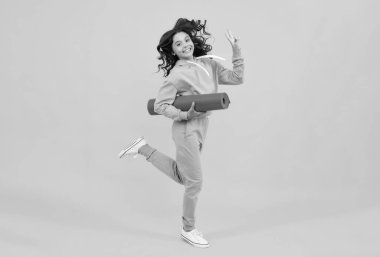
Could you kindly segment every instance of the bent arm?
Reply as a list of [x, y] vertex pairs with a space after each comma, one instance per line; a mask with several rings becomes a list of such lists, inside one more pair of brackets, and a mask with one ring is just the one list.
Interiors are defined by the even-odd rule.
[[233, 50], [233, 54], [232, 58], [233, 68], [234, 69], [230, 70], [224, 67], [220, 64], [218, 62], [218, 83], [220, 84], [231, 85], [235, 85], [242, 84], [244, 80], [244, 60], [241, 54], [241, 48], [237, 45], [236, 45], [232, 48]]
[[184, 112], [172, 105], [175, 99], [177, 94], [177, 90], [174, 86], [172, 82], [168, 79], [169, 80], [165, 80], [163, 85], [159, 90], [158, 94], [155, 101], [154, 107], [154, 111], [157, 113], [165, 116], [176, 121], [187, 120], [187, 112]]

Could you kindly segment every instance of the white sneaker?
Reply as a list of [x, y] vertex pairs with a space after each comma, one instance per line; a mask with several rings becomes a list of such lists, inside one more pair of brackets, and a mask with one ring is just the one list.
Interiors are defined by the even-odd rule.
[[190, 244], [197, 247], [205, 248], [209, 247], [209, 245], [208, 241], [204, 239], [202, 233], [195, 229], [191, 230], [193, 231], [187, 232], [182, 228], [182, 230], [181, 235], [184, 240]]
[[142, 137], [139, 138], [138, 138], [125, 149], [120, 152], [119, 154], [119, 158], [121, 158], [125, 156], [131, 156], [135, 158], [137, 157], [139, 148], [147, 143], [144, 138]]

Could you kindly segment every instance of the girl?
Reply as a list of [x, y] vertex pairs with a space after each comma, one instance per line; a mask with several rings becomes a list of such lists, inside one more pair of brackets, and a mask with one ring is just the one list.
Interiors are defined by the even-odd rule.
[[233, 71], [227, 69], [211, 58], [224, 59], [219, 57], [207, 54], [213, 48], [206, 42], [210, 34], [206, 30], [206, 20], [203, 25], [200, 21], [190, 20], [180, 17], [172, 29], [163, 34], [159, 42], [157, 49], [160, 55], [158, 59], [162, 61], [158, 66], [158, 70], [163, 70], [165, 79], [163, 85], [159, 90], [154, 106], [155, 112], [174, 120], [172, 127], [172, 135], [176, 148], [176, 161], [148, 145], [143, 137], [137, 139], [119, 154], [120, 158], [124, 156], [136, 156], [141, 153], [148, 161], [179, 184], [184, 185], [185, 191], [183, 201], [182, 230], [181, 235], [183, 239], [192, 245], [199, 247], [209, 247], [209, 244], [195, 227], [195, 211], [199, 193], [202, 187], [202, 172], [200, 158], [200, 154], [204, 143], [209, 121], [209, 112], [196, 112], [194, 102], [189, 111], [181, 111], [172, 105], [176, 97], [180, 95], [205, 94], [217, 92], [219, 84], [237, 85], [243, 83], [244, 64], [239, 45], [239, 40], [227, 30], [226, 37], [232, 46], [233, 58], [232, 56]]

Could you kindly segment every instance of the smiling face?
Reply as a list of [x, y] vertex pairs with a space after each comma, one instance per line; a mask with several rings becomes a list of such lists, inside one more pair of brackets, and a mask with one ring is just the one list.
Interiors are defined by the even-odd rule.
[[173, 52], [177, 55], [179, 59], [186, 60], [193, 60], [194, 46], [194, 45], [190, 37], [187, 33], [183, 32], [177, 32], [173, 37], [173, 42], [172, 46]]

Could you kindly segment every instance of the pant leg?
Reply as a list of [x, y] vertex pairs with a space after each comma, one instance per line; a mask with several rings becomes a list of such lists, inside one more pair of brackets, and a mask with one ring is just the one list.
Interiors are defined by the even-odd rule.
[[151, 162], [153, 166], [154, 166], [176, 182], [183, 185], [183, 180], [178, 168], [176, 161], [148, 145], [145, 145], [138, 151], [147, 158], [147, 161]]
[[200, 157], [200, 140], [196, 133], [190, 133], [189, 126], [190, 123], [186, 122], [173, 124], [173, 137], [176, 147], [176, 157], [177, 165], [184, 182], [185, 189], [183, 201], [183, 214], [182, 219], [183, 223], [183, 227], [187, 232], [195, 228], [195, 212], [199, 194], [202, 188], [202, 173]]
[[184, 183], [185, 189], [183, 201], [183, 218], [182, 216], [184, 230], [188, 231], [194, 229], [195, 223], [195, 213], [196, 207], [198, 200], [198, 196], [202, 188], [202, 172], [200, 160], [199, 142], [195, 136], [191, 136], [186, 138], [182, 144], [177, 146], [177, 165], [178, 165], [182, 175], [184, 178]]
[[185, 191], [183, 201], [183, 214], [182, 219], [183, 223], [183, 227], [187, 232], [193, 229], [195, 225], [195, 211], [199, 193], [200, 193], [202, 186], [202, 174], [200, 156], [201, 146], [203, 145], [204, 139], [207, 129], [208, 119], [200, 121], [187, 122], [185, 121], [180, 122], [174, 121], [172, 129], [172, 134], [176, 147], [176, 161], [153, 148], [148, 145], [146, 145], [141, 154], [145, 155], [148, 161], [152, 163], [153, 165], [175, 181], [185, 186]]

